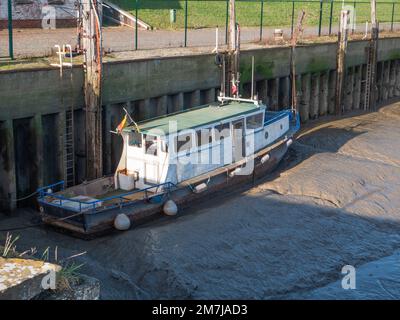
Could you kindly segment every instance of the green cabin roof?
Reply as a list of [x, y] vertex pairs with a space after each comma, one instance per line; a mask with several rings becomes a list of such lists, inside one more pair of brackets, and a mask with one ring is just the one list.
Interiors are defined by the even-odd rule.
[[[260, 107], [252, 103], [244, 102], [232, 102], [228, 104], [220, 106], [207, 105], [172, 114], [146, 121], [138, 123], [138, 127], [142, 133], [147, 133], [153, 129], [161, 130], [167, 136], [172, 128], [169, 127], [169, 121], [176, 121], [177, 125], [177, 132], [187, 129], [190, 129], [199, 127], [214, 123], [223, 122], [223, 120], [254, 112], [261, 109]], [[125, 133], [136, 129], [135, 126], [129, 126], [124, 129]]]

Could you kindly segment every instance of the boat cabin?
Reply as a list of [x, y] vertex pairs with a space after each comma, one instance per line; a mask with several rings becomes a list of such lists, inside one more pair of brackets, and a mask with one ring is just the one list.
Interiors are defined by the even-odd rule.
[[288, 116], [273, 122], [274, 128], [265, 129], [268, 114], [264, 105], [255, 103], [233, 101], [229, 103], [208, 105], [138, 123], [134, 126], [127, 127], [122, 131], [123, 145], [122, 156], [114, 177], [116, 189], [129, 190], [146, 188], [168, 182], [176, 184], [224, 166], [238, 161], [271, 143], [289, 129], [289, 120]]

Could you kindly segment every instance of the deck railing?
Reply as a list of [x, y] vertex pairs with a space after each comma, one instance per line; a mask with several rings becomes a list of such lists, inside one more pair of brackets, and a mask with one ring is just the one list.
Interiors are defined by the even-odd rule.
[[[38, 189], [38, 201], [50, 205], [79, 212], [88, 212], [86, 213], [95, 212], [98, 208], [102, 207], [105, 202], [118, 200], [116, 202], [108, 206], [104, 206], [108, 209], [117, 207], [121, 208], [125, 206], [141, 200], [148, 200], [155, 197], [169, 193], [172, 188], [177, 186], [170, 182], [159, 184], [142, 189], [137, 189], [132, 191], [117, 195], [100, 199], [88, 201], [84, 201], [77, 199], [69, 198], [60, 194], [56, 194], [53, 190], [55, 187], [60, 188], [60, 191], [64, 190], [65, 186], [64, 180], [48, 186], [46, 186]], [[144, 193], [144, 198], [132, 200], [126, 198], [139, 193]], [[63, 202], [78, 204], [78, 209], [67, 206]], [[160, 188], [164, 191], [160, 193], [157, 193]], [[45, 198], [49, 196], [49, 200]], [[150, 191], [153, 194], [149, 195]]]

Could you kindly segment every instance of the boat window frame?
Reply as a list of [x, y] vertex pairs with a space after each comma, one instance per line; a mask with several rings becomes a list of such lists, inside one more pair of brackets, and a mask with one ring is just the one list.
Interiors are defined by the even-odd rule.
[[[193, 130], [195, 130], [195, 134], [196, 142], [195, 140], [196, 145], [196, 149], [197, 151], [201, 151], [205, 149], [209, 149], [211, 147], [215, 144], [215, 131], [214, 133], [215, 124], [209, 124], [209, 125], [201, 127], [198, 127]], [[201, 145], [198, 144], [198, 136], [197, 132], [205, 129], [209, 129], [211, 133], [212, 134], [208, 136], [210, 137], [211, 135], [211, 142], [206, 143]]]
[[[214, 138], [215, 144], [220, 144], [224, 142], [221, 142], [226, 140], [224, 139], [232, 139], [232, 121], [228, 121], [226, 122], [221, 122], [215, 125], [214, 128]], [[216, 127], [219, 126], [224, 126], [227, 125], [229, 126], [229, 136], [222, 139], [216, 139]]]
[[[153, 135], [145, 133], [143, 134], [142, 135], [142, 143], [143, 153], [145, 156], [158, 157], [160, 153], [160, 137], [156, 135]], [[156, 146], [155, 154], [149, 153], [147, 153], [147, 147], [146, 142], [149, 140], [146, 140], [145, 135], [146, 137], [148, 136], [156, 138], [152, 141], [154, 142], [155, 140]]]
[[[173, 148], [173, 152], [176, 156], [187, 155], [189, 151], [189, 153], [193, 153], [197, 148], [196, 143], [196, 130], [194, 129], [187, 129], [176, 132], [172, 137]], [[187, 149], [180, 151], [176, 150], [178, 149], [178, 137], [185, 134], [188, 137], [190, 133], [191, 139], [191, 146]]]
[[[171, 153], [178, 157], [182, 155], [187, 155], [189, 151], [192, 153], [199, 152], [207, 148], [211, 148], [221, 143], [221, 139], [216, 140], [215, 127], [221, 125], [225, 125], [229, 124], [230, 134], [226, 139], [233, 139], [233, 122], [243, 119], [244, 121], [244, 136], [248, 135], [247, 128], [247, 117], [253, 116], [258, 114], [262, 114], [262, 124], [259, 128], [255, 129], [248, 129], [250, 130], [254, 130], [254, 132], [262, 131], [264, 129], [265, 113], [265, 109], [260, 109], [254, 112], [246, 114], [241, 114], [231, 118], [216, 122], [199, 127], [191, 128], [182, 130], [169, 135], [168, 141], [172, 142], [172, 147], [169, 142], [168, 147]], [[176, 142], [178, 137], [188, 131], [191, 132], [191, 136], [193, 140], [191, 147], [183, 151], [177, 151], [177, 144]], [[204, 145], [198, 146], [197, 139], [197, 130], [211, 128], [212, 132], [212, 142]]]
[[[129, 132], [128, 135], [127, 143], [129, 148], [143, 149], [143, 133], [132, 130], [132, 131]], [[131, 134], [134, 134], [132, 133], [140, 134], [141, 139], [140, 146], [135, 145], [131, 145], [130, 140], [131, 142]]]
[[[265, 118], [265, 113], [264, 109], [261, 113], [260, 111], [253, 113], [249, 114], [245, 116], [245, 131], [246, 135], [248, 134], [248, 130], [253, 130], [254, 133], [263, 130], [264, 126]], [[256, 115], [261, 115], [262, 117], [261, 126], [258, 126], [260, 127], [253, 129], [255, 128], [248, 128], [247, 125], [247, 120], [249, 117], [258, 116]]]
[[167, 135], [166, 138], [167, 139], [161, 139], [161, 137], [159, 137], [160, 139], [159, 138], [160, 144], [160, 153], [164, 154], [168, 154], [169, 152], [169, 145], [168, 143], [169, 139]]

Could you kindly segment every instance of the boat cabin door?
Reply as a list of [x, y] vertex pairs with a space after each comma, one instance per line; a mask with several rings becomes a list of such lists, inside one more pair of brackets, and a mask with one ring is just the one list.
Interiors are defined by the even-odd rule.
[[144, 148], [145, 146], [144, 153], [144, 184], [148, 186], [159, 184], [161, 179], [162, 169], [162, 161], [159, 160], [164, 157], [164, 150], [161, 150], [160, 145], [160, 138], [156, 136], [152, 136], [143, 134], [144, 142]]
[[245, 154], [245, 137], [244, 118], [232, 122], [232, 131], [233, 129], [232, 138], [233, 136], [232, 143], [232, 148], [233, 154], [232, 158], [234, 162], [238, 161], [244, 158]]

